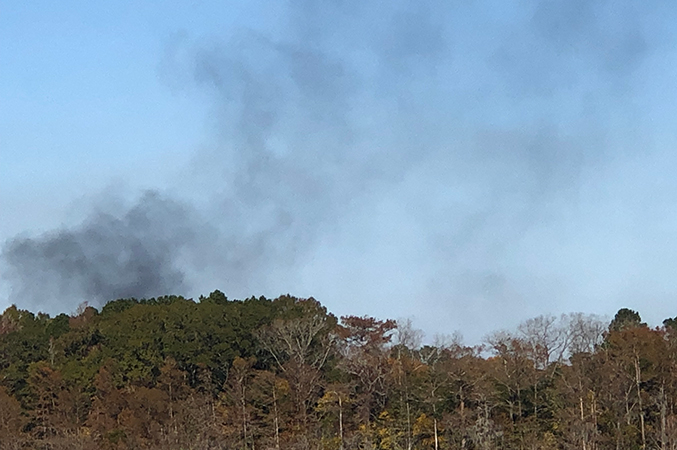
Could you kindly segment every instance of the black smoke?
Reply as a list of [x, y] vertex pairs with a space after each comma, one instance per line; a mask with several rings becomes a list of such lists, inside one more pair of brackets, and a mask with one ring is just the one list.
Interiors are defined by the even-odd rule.
[[190, 208], [155, 192], [146, 192], [137, 201], [118, 216], [101, 212], [93, 214], [77, 227], [57, 230], [35, 238], [18, 237], [7, 241], [2, 254], [9, 267], [6, 277], [16, 289], [16, 299], [29, 299], [44, 305], [54, 302], [86, 300], [96, 304], [117, 298], [142, 298], [175, 293], [184, 293], [187, 289], [187, 281], [178, 261], [186, 247], [194, 244], [199, 225], [192, 221]]

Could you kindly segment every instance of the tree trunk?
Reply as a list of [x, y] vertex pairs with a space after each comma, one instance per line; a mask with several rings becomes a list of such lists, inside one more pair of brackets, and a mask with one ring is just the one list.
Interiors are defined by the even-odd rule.
[[666, 424], [666, 411], [667, 413], [665, 390], [664, 384], [661, 386], [660, 393], [661, 402], [660, 407], [661, 431], [661, 450], [667, 450]]
[[273, 378], [273, 384], [272, 388], [273, 392], [274, 419], [275, 435], [275, 440], [276, 450], [280, 450], [279, 424], [279, 419], [277, 401], [276, 389], [275, 385], [275, 381]]
[[247, 450], [247, 424], [246, 401], [246, 393], [245, 388], [246, 387], [242, 386], [241, 401], [242, 415], [243, 437], [243, 450]]
[[340, 450], [343, 450], [344, 446], [344, 442], [343, 423], [342, 402], [341, 396], [339, 395], [338, 394], [339, 412], [339, 428], [340, 446]]
[[433, 412], [434, 430], [434, 434], [435, 450], [438, 450], [439, 446], [438, 433], [437, 421], [436, 416], [436, 409], [434, 403], [433, 405]]
[[639, 411], [640, 419], [641, 432], [642, 444], [642, 449], [645, 450], [646, 448], [645, 421], [643, 407], [641, 392], [641, 371], [639, 363], [639, 356], [636, 352], [634, 361], [635, 369], [635, 377], [638, 400]]

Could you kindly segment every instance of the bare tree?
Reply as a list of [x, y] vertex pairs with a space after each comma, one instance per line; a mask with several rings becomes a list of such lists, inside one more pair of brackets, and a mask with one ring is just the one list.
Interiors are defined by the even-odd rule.
[[261, 344], [273, 357], [278, 367], [289, 383], [295, 402], [296, 408], [303, 426], [307, 426], [307, 413], [311, 406], [314, 393], [318, 390], [321, 377], [321, 370], [332, 350], [335, 339], [332, 332], [335, 325], [332, 316], [327, 315], [326, 310], [315, 299], [298, 300], [299, 309], [303, 312], [300, 316], [287, 319], [276, 319], [271, 325], [260, 329], [257, 336]]
[[607, 327], [608, 321], [596, 315], [579, 313], [573, 313], [563, 316], [567, 324], [569, 337], [569, 347], [568, 352], [570, 356], [579, 353], [593, 353], [597, 347], [602, 343]]
[[541, 370], [545, 369], [553, 362], [562, 362], [567, 351], [570, 341], [570, 335], [562, 319], [558, 320], [555, 316], [549, 315], [542, 315], [530, 319], [520, 324], [518, 328], [519, 335], [524, 341], [531, 352], [531, 357], [534, 362], [536, 368]]

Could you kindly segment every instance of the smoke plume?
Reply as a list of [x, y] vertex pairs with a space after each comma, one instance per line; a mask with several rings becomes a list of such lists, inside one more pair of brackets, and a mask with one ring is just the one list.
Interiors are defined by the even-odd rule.
[[[624, 186], [623, 172], [639, 158], [660, 162], [663, 148], [651, 146], [648, 136], [661, 128], [640, 116], [659, 95], [646, 86], [675, 39], [669, 27], [676, 8], [665, 2], [558, 1], [500, 2], [397, 1], [384, 3], [324, 0], [289, 2], [275, 24], [254, 23], [211, 37], [180, 35], [168, 46], [160, 65], [163, 79], [182, 89], [207, 94], [213, 132], [208, 149], [198, 151], [185, 179], [171, 191], [181, 193], [181, 200], [167, 193], [147, 194], [120, 216], [94, 214], [81, 225], [32, 238], [16, 237], [2, 251], [16, 296], [26, 299], [74, 295], [98, 300], [222, 289], [235, 295], [292, 293], [315, 295], [339, 312], [384, 314], [393, 304], [400, 315], [416, 315], [436, 329], [482, 319], [485, 328], [505, 317], [559, 311], [567, 296], [576, 300], [563, 309], [577, 309], [599, 295], [614, 305], [633, 253], [611, 247], [605, 236], [633, 237], [636, 230], [602, 218]], [[581, 260], [599, 267], [610, 257], [616, 266], [598, 270], [599, 280], [581, 270]], [[630, 197], [621, 205], [622, 217], [645, 221]], [[638, 192], [652, 193], [648, 172], [636, 178]]]

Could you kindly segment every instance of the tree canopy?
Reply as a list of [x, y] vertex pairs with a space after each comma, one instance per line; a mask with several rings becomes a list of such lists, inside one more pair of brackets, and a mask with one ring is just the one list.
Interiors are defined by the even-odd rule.
[[666, 319], [662, 328], [649, 328], [635, 311], [621, 308], [610, 323], [579, 313], [560, 316], [542, 316], [527, 320], [514, 331], [495, 332], [482, 345], [464, 346], [458, 337], [420, 346], [420, 334], [411, 324], [370, 317], [335, 317], [314, 298], [303, 299], [287, 295], [272, 299], [261, 297], [234, 301], [218, 290], [195, 301], [178, 296], [110, 301], [99, 310], [83, 304], [75, 314], [52, 317], [11, 306], [0, 315], [0, 448], [89, 449], [372, 449], [665, 449], [677, 447], [677, 347], [674, 319]]

